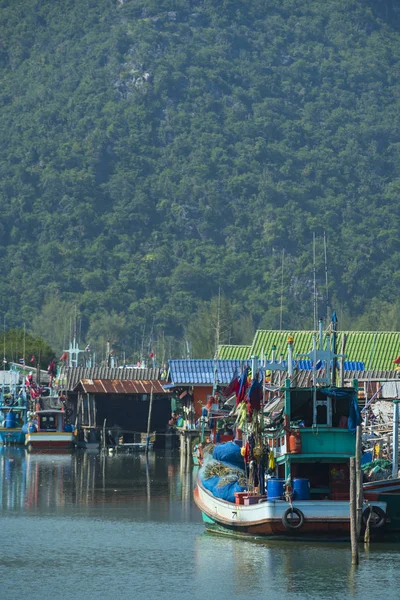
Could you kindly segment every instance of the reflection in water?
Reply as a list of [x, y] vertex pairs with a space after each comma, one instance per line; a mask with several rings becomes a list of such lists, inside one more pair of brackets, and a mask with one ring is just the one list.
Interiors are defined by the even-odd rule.
[[200, 520], [200, 516], [194, 507], [192, 501], [193, 478], [192, 471], [186, 472], [180, 470], [179, 460], [174, 455], [166, 460], [164, 456], [157, 458], [155, 453], [145, 454], [104, 455], [99, 453], [79, 452], [62, 454], [28, 453], [24, 449], [0, 448], [0, 510], [5, 511], [29, 510], [33, 511], [78, 512], [83, 514], [114, 506], [120, 506], [127, 509], [126, 516], [153, 519], [168, 517], [179, 520], [195, 519]]
[[[399, 546], [372, 544], [368, 554], [362, 552], [360, 568], [352, 569], [350, 546], [278, 542], [253, 542], [205, 534], [200, 514], [191, 499], [196, 469], [182, 470], [178, 457], [161, 453], [139, 454], [103, 456], [82, 451], [69, 454], [27, 454], [24, 449], [1, 448], [0, 453], [0, 511], [4, 543], [0, 557], [1, 597], [13, 600], [29, 593], [30, 600], [68, 600], [72, 597], [103, 598], [106, 594], [116, 596], [120, 600], [166, 598], [170, 600], [203, 600], [208, 597], [235, 600], [260, 600], [270, 596], [277, 600], [364, 599], [367, 590], [370, 598], [379, 597], [384, 589], [386, 600], [398, 598], [396, 578], [400, 564]], [[37, 582], [53, 582], [41, 588]]]
[[[379, 595], [380, 581], [386, 571], [386, 586], [390, 580], [390, 573], [400, 566], [400, 558], [397, 546], [378, 544], [371, 546], [370, 553], [376, 555], [372, 566], [362, 556], [360, 565], [356, 570], [352, 565], [349, 545], [340, 544], [302, 543], [272, 541], [266, 542], [241, 540], [204, 534], [196, 537], [196, 564], [195, 585], [199, 585], [213, 573], [213, 593], [214, 597], [261, 598], [272, 594], [275, 600], [283, 600], [289, 598], [301, 599], [352, 598], [363, 599], [368, 588], [370, 598]], [[394, 599], [398, 597], [393, 583], [386, 590], [386, 597]], [[376, 568], [376, 557], [382, 561], [382, 570]], [[215, 578], [215, 572], [224, 573], [223, 577]]]

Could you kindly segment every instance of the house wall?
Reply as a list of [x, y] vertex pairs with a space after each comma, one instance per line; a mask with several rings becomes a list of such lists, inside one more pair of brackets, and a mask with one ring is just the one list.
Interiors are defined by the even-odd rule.
[[[107, 421], [106, 428], [111, 428], [117, 425], [124, 430], [139, 432], [147, 432], [147, 427], [149, 404], [149, 400], [139, 400], [137, 395], [100, 394], [96, 394], [97, 426], [102, 427], [105, 418]], [[152, 412], [150, 431], [166, 432], [171, 412], [171, 401], [169, 396], [159, 396], [155, 395], [153, 399]]]
[[194, 407], [196, 420], [201, 417], [202, 409], [207, 403], [207, 397], [211, 395], [213, 387], [211, 386], [194, 386], [193, 391]]

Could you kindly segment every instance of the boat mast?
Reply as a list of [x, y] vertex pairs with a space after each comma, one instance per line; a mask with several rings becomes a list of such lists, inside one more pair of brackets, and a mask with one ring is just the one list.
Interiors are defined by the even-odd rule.
[[3, 327], [3, 372], [2, 393], [2, 403], [4, 403], [5, 386], [6, 356], [6, 351], [5, 330], [5, 316], [4, 314]]
[[284, 248], [282, 251], [282, 255], [281, 276], [281, 288], [280, 309], [280, 331], [282, 331], [283, 313], [283, 298], [284, 278]]
[[329, 306], [329, 298], [328, 279], [328, 275], [327, 254], [327, 246], [326, 237], [326, 233], [324, 230], [324, 247], [325, 269], [325, 275], [326, 297], [326, 313], [327, 323], [329, 323], [329, 317], [330, 313]]
[[316, 251], [315, 232], [313, 232], [313, 301], [314, 307], [313, 305], [314, 323], [314, 332], [318, 331], [317, 330], [317, 298], [316, 275]]

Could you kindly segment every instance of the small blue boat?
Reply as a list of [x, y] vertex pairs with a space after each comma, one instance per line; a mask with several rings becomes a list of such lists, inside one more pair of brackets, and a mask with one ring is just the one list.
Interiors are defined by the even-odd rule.
[[5, 380], [4, 371], [0, 394], [0, 445], [15, 445], [24, 444], [25, 440], [25, 433], [27, 420], [28, 404], [25, 384], [19, 384], [19, 373], [16, 371], [9, 371], [7, 382]]

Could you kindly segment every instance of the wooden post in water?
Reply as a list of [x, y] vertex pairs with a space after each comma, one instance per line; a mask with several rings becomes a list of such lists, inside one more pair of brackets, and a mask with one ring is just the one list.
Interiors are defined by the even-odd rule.
[[357, 528], [357, 515], [356, 504], [357, 500], [356, 487], [356, 460], [353, 456], [350, 460], [350, 533], [351, 541], [352, 563], [354, 565], [358, 565], [359, 563], [358, 545]]
[[106, 448], [106, 419], [104, 419], [103, 426], [103, 449], [105, 452]]
[[150, 435], [151, 417], [152, 413], [153, 395], [153, 384], [152, 384], [150, 396], [149, 406], [148, 417], [147, 429], [146, 444], [146, 454], [148, 454], [149, 449]]
[[363, 497], [363, 475], [361, 467], [362, 441], [362, 428], [359, 424], [356, 431], [356, 455], [355, 459], [356, 477], [356, 503], [357, 525], [357, 540], [360, 538], [362, 521]]

